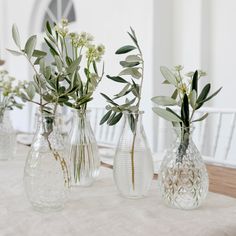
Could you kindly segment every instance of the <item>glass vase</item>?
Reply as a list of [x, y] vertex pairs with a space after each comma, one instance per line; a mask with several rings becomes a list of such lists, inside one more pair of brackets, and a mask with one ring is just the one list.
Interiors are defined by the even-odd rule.
[[73, 118], [71, 130], [69, 134], [68, 144], [69, 150], [68, 148], [68, 153], [70, 161], [71, 174], [72, 186], [91, 186], [99, 174], [100, 164], [100, 158], [97, 143], [93, 132], [90, 124], [89, 113], [91, 111], [85, 111], [87, 112], [76, 110], [73, 114]]
[[16, 148], [16, 134], [12, 126], [10, 118], [9, 110], [1, 109], [0, 107], [0, 160], [8, 160], [13, 158], [15, 154]]
[[54, 211], [61, 210], [65, 205], [67, 198], [67, 194], [70, 182], [70, 178], [67, 159], [65, 160], [63, 139], [59, 130], [57, 122], [59, 120], [55, 116], [48, 114], [37, 114], [37, 128], [26, 162], [24, 172], [24, 183], [26, 194], [34, 209], [41, 211]]
[[122, 196], [129, 198], [141, 198], [145, 196], [150, 188], [151, 183], [153, 178], [153, 162], [151, 153], [142, 123], [143, 112], [136, 113], [124, 113], [124, 122], [120, 138], [118, 143], [114, 160], [113, 173], [115, 183], [118, 190]]
[[175, 141], [169, 150], [168, 149], [161, 164], [160, 171], [158, 177], [160, 185], [160, 190], [162, 198], [167, 205], [174, 208], [187, 209], [193, 209], [199, 207], [203, 201], [206, 197], [208, 192], [208, 176], [206, 168], [200, 153], [194, 143], [192, 139], [192, 133], [193, 129], [187, 128], [174, 128], [174, 132], [176, 137]]

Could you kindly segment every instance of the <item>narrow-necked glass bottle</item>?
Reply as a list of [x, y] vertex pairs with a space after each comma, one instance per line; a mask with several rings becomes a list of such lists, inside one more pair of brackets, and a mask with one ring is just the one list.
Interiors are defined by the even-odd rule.
[[71, 130], [69, 134], [68, 145], [68, 153], [70, 161], [71, 174], [72, 180], [72, 186], [88, 186], [92, 185], [99, 173], [100, 164], [100, 160], [97, 143], [93, 132], [90, 124], [89, 115], [89, 111], [84, 112], [75, 110], [73, 116], [73, 120]]
[[198, 207], [203, 201], [206, 197], [208, 192], [208, 176], [206, 168], [200, 153], [194, 143], [192, 139], [192, 128], [174, 128], [174, 132], [176, 139], [171, 147], [167, 151], [162, 162], [159, 173], [158, 177], [160, 188], [162, 198], [167, 205], [175, 208], [188, 209], [193, 209]]
[[9, 113], [10, 113], [10, 111], [5, 109], [1, 109], [1, 106], [0, 108], [0, 160], [8, 160], [13, 158], [15, 154], [16, 148], [16, 134], [12, 126]]
[[29, 200], [35, 209], [41, 211], [48, 211], [59, 210], [63, 208], [67, 199], [67, 191], [69, 187], [70, 177], [68, 163], [65, 157], [63, 139], [59, 131], [57, 124], [57, 117], [49, 114], [37, 114], [37, 129], [26, 162], [24, 172], [24, 180], [25, 190]]
[[[114, 162], [114, 172], [113, 172], [115, 183], [119, 192], [124, 196], [130, 198], [141, 198], [148, 194], [147, 193], [150, 187], [152, 181], [153, 175], [153, 163], [151, 151], [149, 147], [144, 129], [142, 123], [142, 118], [143, 112], [136, 113], [124, 113], [124, 124], [116, 151]], [[131, 125], [134, 128], [131, 131]]]

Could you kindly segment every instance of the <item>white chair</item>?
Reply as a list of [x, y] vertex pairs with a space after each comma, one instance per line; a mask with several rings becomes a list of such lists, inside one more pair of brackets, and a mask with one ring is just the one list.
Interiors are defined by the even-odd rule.
[[[236, 145], [232, 145], [236, 142], [236, 110], [232, 109], [218, 109], [205, 107], [201, 109], [194, 114], [197, 119], [207, 112], [209, 114], [207, 118], [200, 122], [195, 122], [195, 129], [193, 135], [193, 139], [196, 145], [200, 151], [206, 161], [214, 164], [236, 168]], [[171, 125], [161, 121], [157, 129], [158, 136], [156, 144], [153, 152], [162, 153], [165, 149], [169, 147], [173, 141], [171, 133], [172, 131]], [[163, 142], [161, 142], [162, 146], [160, 147], [158, 140], [165, 138], [165, 143], [163, 147]]]

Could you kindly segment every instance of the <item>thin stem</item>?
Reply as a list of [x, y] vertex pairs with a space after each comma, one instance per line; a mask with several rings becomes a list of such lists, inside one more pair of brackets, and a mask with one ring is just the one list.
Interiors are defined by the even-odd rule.
[[135, 146], [136, 132], [135, 133], [133, 136], [132, 146], [131, 151], [131, 160], [132, 176], [132, 185], [134, 191], [135, 189], [135, 174], [134, 159], [134, 154]]

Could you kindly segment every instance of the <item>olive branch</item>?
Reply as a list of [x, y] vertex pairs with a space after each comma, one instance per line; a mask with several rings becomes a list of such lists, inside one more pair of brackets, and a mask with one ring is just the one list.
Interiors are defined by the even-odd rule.
[[[107, 75], [107, 78], [116, 82], [124, 85], [122, 89], [116, 94], [112, 98], [102, 93], [100, 94], [105, 98], [109, 105], [106, 106], [107, 111], [108, 110], [101, 120], [100, 125], [106, 123], [110, 126], [117, 124], [121, 119], [125, 111], [128, 113], [128, 120], [131, 130], [133, 134], [133, 138], [131, 150], [131, 157], [132, 179], [132, 185], [135, 190], [135, 173], [134, 162], [135, 144], [137, 123], [139, 118], [140, 105], [142, 88], [144, 76], [144, 64], [143, 55], [137, 38], [134, 29], [130, 28], [129, 36], [133, 42], [133, 45], [127, 45], [120, 48], [114, 53], [118, 55], [122, 54], [133, 53], [126, 56], [125, 60], [120, 61], [120, 65], [122, 66], [122, 71], [118, 75], [114, 76]], [[126, 99], [123, 103], [119, 104], [117, 99]], [[136, 51], [136, 53], [133, 52]]]
[[[206, 112], [202, 117], [195, 119], [194, 116], [195, 112], [203, 106], [206, 102], [210, 100], [218, 94], [222, 88], [222, 87], [210, 95], [211, 83], [206, 84], [200, 92], [199, 89], [199, 79], [207, 74], [199, 69], [194, 72], [190, 72], [185, 75], [185, 78], [182, 74], [183, 66], [176, 66], [174, 71], [172, 71], [166, 67], [162, 66], [160, 69], [162, 74], [165, 79], [163, 83], [174, 87], [174, 91], [170, 97], [166, 96], [157, 96], [152, 98], [152, 101], [159, 106], [163, 106], [167, 108], [155, 107], [154, 106], [153, 110], [157, 115], [171, 122], [173, 126], [179, 130], [178, 133], [180, 133], [181, 141], [179, 148], [179, 161], [181, 161], [187, 150], [189, 142], [190, 128], [193, 123], [202, 121], [209, 115]], [[171, 109], [172, 106], [176, 106], [180, 108], [180, 115], [173, 109]]]

